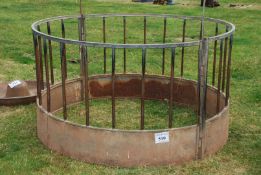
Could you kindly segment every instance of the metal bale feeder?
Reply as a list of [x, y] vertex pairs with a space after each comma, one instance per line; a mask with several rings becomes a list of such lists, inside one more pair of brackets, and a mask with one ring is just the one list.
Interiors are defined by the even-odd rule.
[[[222, 20], [209, 18], [167, 15], [102, 15], [63, 16], [46, 19], [36, 22], [32, 26], [36, 62], [37, 88], [37, 131], [39, 139], [49, 148], [57, 152], [86, 162], [117, 166], [128, 167], [148, 165], [157, 165], [180, 164], [192, 160], [199, 159], [216, 152], [226, 143], [228, 136], [228, 119], [230, 84], [231, 56], [233, 40], [234, 25]], [[127, 130], [117, 128], [117, 107], [116, 102], [121, 99], [136, 99], [139, 103], [139, 129]], [[146, 129], [146, 122], [145, 103], [152, 100], [163, 101], [167, 105], [166, 126], [160, 129]], [[90, 102], [95, 99], [107, 99], [111, 105], [110, 128], [102, 128], [94, 126], [91, 121], [95, 121], [95, 116], [90, 116]], [[189, 126], [174, 128], [175, 114], [172, 109], [177, 106], [187, 106], [195, 111], [197, 123]], [[84, 103], [85, 125], [71, 121], [67, 109], [78, 103]], [[68, 60], [72, 57], [79, 58], [80, 64], [71, 65]], [[151, 65], [156, 66], [160, 71], [148, 71]], [[57, 111], [62, 112], [62, 118], [57, 117]], [[154, 58], [157, 63], [149, 63]], [[54, 67], [61, 70], [57, 72], [54, 71]], [[135, 65], [137, 69], [131, 67], [128, 65]]]

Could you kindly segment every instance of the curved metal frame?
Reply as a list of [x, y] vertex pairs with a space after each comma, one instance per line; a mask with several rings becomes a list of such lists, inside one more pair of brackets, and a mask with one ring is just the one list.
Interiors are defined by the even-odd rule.
[[[105, 17], [152, 17], [171, 18], [182, 19], [201, 20], [202, 22], [202, 17], [196, 16], [187, 17], [189, 16], [164, 15], [160, 15], [148, 14], [144, 15], [132, 14], [98, 14], [89, 14], [82, 17], [83, 16], [61, 16], [50, 18], [44, 19], [36, 22], [32, 24], [32, 28], [34, 35], [43, 37], [45, 39], [50, 40], [61, 43], [68, 44], [74, 44], [92, 47], [96, 47], [117, 48], [163, 48], [184, 47], [200, 45], [198, 44], [201, 42], [200, 40], [191, 42], [172, 43], [156, 44], [117, 44], [109, 43], [93, 42], [74, 40], [57, 37], [52, 36], [39, 31], [38, 32], [37, 26], [38, 26], [45, 23], [59, 20], [63, 20], [76, 18], [81, 19], [81, 18], [100, 17], [100, 18]], [[227, 32], [216, 36], [210, 37], [207, 39], [210, 41], [218, 40], [223, 39], [229, 36], [234, 33], [235, 29], [235, 26], [231, 23], [224, 20], [222, 20], [211, 18], [207, 18], [207, 17], [203, 19], [206, 21], [214, 22], [220, 24], [226, 25], [230, 30]]]

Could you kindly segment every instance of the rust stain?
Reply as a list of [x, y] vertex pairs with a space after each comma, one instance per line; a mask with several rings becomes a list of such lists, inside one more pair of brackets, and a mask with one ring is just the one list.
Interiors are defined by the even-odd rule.
[[[196, 94], [197, 94], [195, 85], [192, 83], [180, 82], [179, 80], [175, 80], [173, 86], [173, 101], [186, 104], [195, 105], [197, 102], [197, 98]], [[128, 80], [123, 80], [115, 79], [115, 97], [141, 97], [141, 80], [138, 78], [132, 78]], [[170, 83], [165, 81], [159, 80], [154, 80], [146, 79], [145, 82], [145, 98], [150, 99], [169, 99], [170, 93]], [[90, 94], [92, 98], [103, 97], [108, 97], [112, 95], [112, 85], [111, 81], [97, 80], [91, 80], [89, 83]]]
[[111, 83], [104, 84], [104, 85], [102, 84], [98, 81], [93, 80], [89, 82], [89, 88], [91, 97], [103, 97], [110, 96], [112, 95], [111, 91], [112, 93], [112, 88]]
[[117, 97], [139, 97], [141, 94], [141, 80], [137, 79], [132, 79], [128, 81], [124, 81], [116, 80], [115, 88], [116, 96]]
[[161, 82], [153, 80], [152, 80], [145, 82], [145, 98], [162, 99], [169, 98], [169, 89], [170, 89], [168, 84], [165, 84]]

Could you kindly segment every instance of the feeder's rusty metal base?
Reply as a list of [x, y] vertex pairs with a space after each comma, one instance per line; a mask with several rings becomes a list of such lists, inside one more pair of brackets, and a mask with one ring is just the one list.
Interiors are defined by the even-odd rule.
[[[85, 161], [90, 163], [105, 164], [105, 165], [127, 167], [181, 164], [185, 162], [197, 159], [198, 151], [198, 141], [199, 127], [195, 125], [185, 127], [160, 130], [147, 130], [127, 131], [123, 130], [88, 127], [76, 124], [56, 118], [52, 113], [62, 108], [62, 104], [61, 83], [52, 87], [51, 92], [51, 113], [46, 112], [46, 92], [42, 92], [43, 102], [41, 107], [38, 102], [37, 125], [37, 133], [42, 143], [52, 150], [79, 160]], [[225, 106], [225, 96], [221, 94], [220, 112], [216, 113], [217, 90], [208, 86], [207, 93], [207, 115], [211, 117], [206, 121], [206, 133], [204, 151], [204, 155], [209, 155], [214, 153], [221, 149], [228, 139], [228, 114], [229, 106]], [[174, 92], [174, 101], [177, 103], [190, 106], [196, 108], [198, 100], [197, 95], [197, 84], [193, 81], [181, 79], [175, 79], [173, 90]], [[141, 78], [137, 75], [122, 75], [116, 77], [115, 85], [118, 98], [140, 98], [140, 93], [139, 89]], [[169, 97], [169, 78], [152, 76], [147, 76], [145, 85], [146, 99], [156, 99], [161, 100]], [[91, 77], [89, 82], [90, 98], [105, 98], [111, 95], [111, 80], [110, 75], [99, 76]], [[76, 103], [82, 100], [81, 93], [81, 85], [82, 81], [79, 79], [67, 81], [66, 86], [67, 103], [70, 104]], [[164, 131], [169, 132], [169, 143], [155, 144], [154, 134]]]

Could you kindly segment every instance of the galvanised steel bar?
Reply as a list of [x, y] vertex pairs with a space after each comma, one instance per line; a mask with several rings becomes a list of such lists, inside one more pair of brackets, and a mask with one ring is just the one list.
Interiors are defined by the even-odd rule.
[[174, 79], [174, 75], [175, 59], [175, 48], [172, 48], [171, 51], [171, 67], [170, 82], [170, 91], [169, 106], [169, 128], [172, 128], [173, 114], [173, 91]]
[[89, 87], [88, 82], [89, 82], [88, 61], [88, 56], [87, 47], [85, 46], [81, 46], [81, 49], [82, 53], [81, 53], [83, 57], [83, 64], [84, 80], [83, 82], [85, 90], [84, 91], [85, 99], [84, 97], [85, 103], [85, 112], [86, 122], [86, 126], [89, 126], [90, 125], [89, 104]]
[[231, 59], [232, 53], [233, 39], [233, 35], [230, 36], [229, 44], [228, 59], [227, 74], [226, 79], [227, 77], [226, 90], [226, 96], [225, 103], [226, 107], [228, 105], [228, 101], [230, 96], [230, 87], [231, 71]]
[[[219, 41], [215, 40], [214, 43], [214, 51], [213, 56], [214, 54], [213, 62], [213, 66], [212, 81], [212, 86], [215, 86], [215, 82], [216, 72], [216, 62], [217, 48], [217, 42]], [[216, 23], [215, 34], [216, 37], [218, 34], [218, 23]]]
[[36, 35], [34, 33], [33, 35], [34, 51], [35, 55], [36, 71], [37, 87], [37, 96], [39, 101], [39, 105], [42, 105], [42, 99], [41, 90], [40, 75], [41, 74], [40, 69], [39, 51], [38, 40]]
[[219, 64], [218, 79], [217, 95], [217, 99], [216, 112], [219, 112], [220, 108], [220, 99], [221, 83], [222, 65], [223, 57], [222, 59], [223, 55], [223, 44], [224, 40], [222, 39], [220, 42], [220, 53]]
[[[40, 77], [39, 75], [40, 81], [40, 85], [42, 91], [44, 89], [44, 85], [43, 72], [43, 65], [42, 50], [42, 37], [40, 36], [38, 36], [38, 40], [39, 52], [39, 56], [40, 60], [39, 58], [40, 66]], [[40, 26], [36, 26], [38, 27], [38, 31], [40, 31]]]
[[[62, 34], [62, 38], [65, 38], [65, 28], [64, 21], [65, 20], [61, 19], [61, 24]], [[63, 50], [65, 53], [62, 55], [64, 55], [65, 63], [65, 67], [67, 67], [67, 60], [66, 56], [66, 45], [64, 45], [65, 48]], [[65, 73], [64, 71], [65, 74], [66, 79], [67, 77], [67, 71], [65, 68]]]
[[50, 89], [49, 73], [49, 65], [48, 56], [47, 43], [46, 39], [43, 40], [44, 48], [44, 56], [45, 70], [46, 76], [46, 80], [45, 84], [46, 82], [47, 96], [47, 111], [50, 112], [51, 110], [51, 104]]
[[112, 48], [112, 76], [111, 74], [112, 78], [111, 76], [112, 82], [112, 128], [115, 128], [116, 124], [114, 123], [116, 123], [115, 114], [115, 48]]
[[[226, 71], [227, 67], [226, 69], [227, 64], [226, 66], [227, 60], [227, 52], [228, 42], [228, 38], [225, 38], [224, 53], [223, 69], [222, 82], [222, 92], [224, 92], [225, 88], [225, 83], [226, 75]], [[226, 33], [228, 31], [228, 27], [226, 27]]]
[[[53, 64], [53, 57], [52, 48], [52, 44], [51, 40], [48, 40], [49, 55], [50, 65], [51, 82], [52, 86], [54, 83], [54, 79]], [[47, 29], [48, 35], [51, 35], [51, 31], [50, 22], [47, 22]]]
[[[107, 18], [103, 17], [103, 43], [106, 43], [106, 19]], [[104, 56], [104, 74], [106, 74], [106, 57], [107, 56], [106, 52], [107, 54], [106, 47], [103, 48]]]
[[147, 18], [148, 17], [144, 16], [144, 44], [148, 43], [147, 42]]
[[143, 130], [144, 128], [144, 107], [145, 97], [144, 99], [145, 91], [145, 80], [146, 64], [146, 50], [144, 47], [142, 50], [142, 72], [141, 87], [141, 114], [140, 129]]
[[62, 91], [63, 107], [63, 114], [64, 120], [67, 120], [67, 107], [66, 90], [66, 79], [67, 79], [65, 75], [66, 69], [66, 63], [65, 63], [66, 61], [65, 56], [66, 58], [65, 52], [66, 54], [66, 47], [64, 43], [60, 43], [60, 51], [61, 65], [61, 69], [62, 85]]
[[[183, 77], [183, 73], [184, 69], [183, 71], [184, 65], [184, 55], [185, 49], [186, 48], [182, 47], [182, 51], [181, 64], [181, 77]], [[186, 26], [186, 19], [184, 19], [183, 22], [183, 31], [182, 38], [182, 42], [185, 42]]]
[[[163, 48], [162, 53], [162, 75], [164, 75], [165, 69], [165, 48]], [[164, 24], [163, 35], [163, 43], [167, 42], [166, 41], [166, 32], [167, 28], [166, 30], [167, 26], [167, 19], [165, 16], [164, 20]]]
[[198, 158], [201, 159], [204, 157], [205, 149], [206, 126], [206, 107], [207, 85], [207, 81], [208, 61], [208, 39], [204, 38], [202, 41], [202, 43], [200, 45], [199, 63], [199, 67], [198, 72], [199, 70], [198, 76], [199, 74], [198, 81], [199, 103], [199, 119], [198, 124], [199, 128], [198, 141]]
[[[123, 16], [123, 24], [124, 38], [124, 42], [122, 43], [126, 44], [126, 16]], [[124, 59], [123, 57], [124, 61], [123, 59], [124, 63], [123, 62], [124, 65], [124, 75], [126, 72], [126, 56], [127, 52], [126, 54], [126, 49], [125, 47], [123, 51], [124, 53]]]

